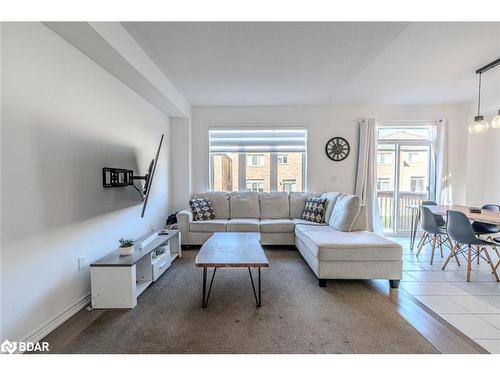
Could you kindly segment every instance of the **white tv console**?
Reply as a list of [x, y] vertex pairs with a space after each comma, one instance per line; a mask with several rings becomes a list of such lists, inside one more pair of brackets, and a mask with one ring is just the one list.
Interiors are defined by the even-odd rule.
[[[90, 264], [91, 282], [91, 308], [134, 308], [137, 304], [137, 298], [146, 288], [166, 271], [174, 259], [182, 256], [180, 230], [169, 230], [164, 234], [160, 234], [141, 249], [137, 245], [132, 255], [126, 256], [120, 256], [119, 249], [104, 257]], [[138, 245], [143, 240], [151, 236], [151, 232], [135, 241]]]

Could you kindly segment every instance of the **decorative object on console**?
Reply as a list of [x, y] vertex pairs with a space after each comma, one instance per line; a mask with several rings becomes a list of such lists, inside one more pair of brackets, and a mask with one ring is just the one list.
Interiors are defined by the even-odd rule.
[[120, 255], [123, 256], [127, 256], [133, 254], [134, 250], [134, 241], [131, 239], [125, 239], [123, 238], [119, 240], [120, 246]]
[[483, 212], [481, 210], [481, 208], [477, 207], [470, 207], [469, 210], [470, 213], [479, 213]]
[[141, 240], [141, 241], [139, 244], [139, 249], [141, 249], [141, 250], [151, 242], [158, 237], [158, 232], [152, 232], [149, 236]]
[[341, 161], [347, 158], [349, 154], [350, 150], [350, 146], [348, 142], [345, 138], [339, 137], [332, 137], [327, 143], [325, 147], [325, 151], [327, 155], [331, 160], [336, 161]]
[[[489, 128], [489, 124], [480, 113], [481, 105], [481, 83], [482, 73], [487, 71], [500, 65], [500, 58], [476, 70], [476, 74], [479, 74], [478, 87], [478, 107], [477, 116], [475, 116], [474, 121], [468, 128], [470, 134], [477, 134], [487, 132]], [[499, 115], [495, 116], [492, 122], [492, 128], [500, 128], [500, 110]]]
[[189, 201], [191, 209], [193, 213], [193, 217], [195, 221], [202, 221], [215, 219], [215, 214], [210, 201], [205, 198], [196, 198]]
[[309, 221], [318, 223], [322, 223], [325, 210], [326, 210], [327, 200], [326, 198], [307, 198], [306, 202], [302, 216], [302, 219]]

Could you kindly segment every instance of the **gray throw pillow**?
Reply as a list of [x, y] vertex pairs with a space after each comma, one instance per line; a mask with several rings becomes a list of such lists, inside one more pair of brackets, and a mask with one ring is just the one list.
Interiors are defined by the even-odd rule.
[[329, 225], [333, 228], [340, 231], [346, 232], [350, 232], [353, 226], [360, 211], [361, 207], [361, 197], [354, 195], [349, 195], [345, 194], [340, 196], [337, 200], [333, 209], [332, 214], [329, 221]]

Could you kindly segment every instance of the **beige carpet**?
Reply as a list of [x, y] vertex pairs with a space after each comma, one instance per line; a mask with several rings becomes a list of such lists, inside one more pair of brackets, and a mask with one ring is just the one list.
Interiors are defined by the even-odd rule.
[[69, 353], [437, 353], [436, 349], [408, 323], [396, 313], [393, 307], [363, 283], [359, 281], [330, 281], [327, 288], [319, 288], [316, 277], [296, 250], [281, 250], [271, 249], [265, 251], [272, 267], [262, 271], [263, 283], [263, 306], [256, 309], [247, 269], [217, 271], [208, 308], [201, 309], [201, 291], [202, 271], [194, 267], [195, 250], [184, 251], [181, 259], [175, 261], [169, 270], [139, 298], [137, 307], [128, 311], [109, 310], [104, 313], [78, 336], [66, 346], [64, 352]]

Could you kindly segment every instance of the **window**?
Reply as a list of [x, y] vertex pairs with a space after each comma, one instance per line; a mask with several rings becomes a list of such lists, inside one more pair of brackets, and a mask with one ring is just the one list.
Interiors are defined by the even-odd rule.
[[259, 192], [282, 191], [305, 191], [306, 133], [306, 129], [233, 129], [215, 128], [209, 130], [210, 178], [210, 188], [215, 191], [255, 191]]
[[247, 191], [258, 192], [263, 192], [264, 190], [264, 180], [246, 180], [246, 189]]
[[278, 154], [277, 157], [277, 164], [288, 164], [288, 154]]
[[411, 192], [425, 192], [425, 177], [423, 176], [411, 176], [410, 181], [410, 186]]
[[388, 191], [391, 189], [390, 178], [377, 178], [377, 190], [380, 191]]
[[390, 152], [382, 151], [378, 151], [377, 156], [377, 164], [380, 165], [386, 165], [391, 164], [393, 156], [394, 155]]
[[258, 167], [264, 166], [264, 154], [248, 154], [247, 152], [247, 166], [251, 166]]
[[297, 191], [296, 188], [297, 184], [295, 179], [284, 179], [283, 181], [282, 179], [281, 185], [282, 189], [281, 190], [288, 193]]
[[408, 155], [408, 160], [409, 162], [413, 162], [418, 161], [418, 159], [419, 153], [415, 152], [409, 152]]

